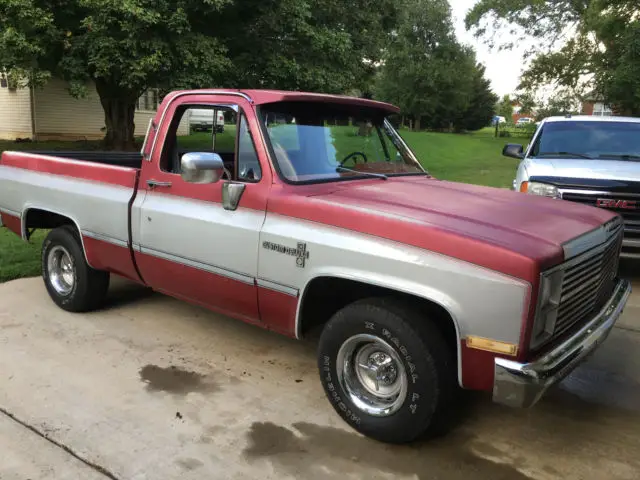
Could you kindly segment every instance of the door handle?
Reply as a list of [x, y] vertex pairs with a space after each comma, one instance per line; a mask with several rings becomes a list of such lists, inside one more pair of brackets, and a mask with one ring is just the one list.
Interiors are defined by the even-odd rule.
[[156, 187], [169, 187], [173, 184], [170, 182], [166, 182], [158, 181], [151, 179], [146, 181], [148, 182], [147, 183], [148, 187], [152, 189]]

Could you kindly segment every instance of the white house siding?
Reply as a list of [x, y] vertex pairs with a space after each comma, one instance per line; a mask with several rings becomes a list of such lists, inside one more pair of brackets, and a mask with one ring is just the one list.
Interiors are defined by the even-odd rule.
[[16, 90], [11, 90], [8, 88], [0, 88], [0, 139], [9, 140], [13, 140], [17, 138], [32, 138], [32, 132], [30, 100], [30, 91], [26, 88], [20, 88]]
[[[81, 139], [101, 139], [104, 135], [104, 112], [95, 88], [91, 84], [87, 89], [87, 95], [82, 98], [75, 98], [69, 95], [66, 82], [58, 79], [53, 79], [42, 88], [35, 90], [36, 129], [39, 140], [64, 139], [74, 140]], [[156, 114], [152, 111], [137, 111], [134, 118], [135, 126], [135, 135], [144, 135], [150, 118]]]

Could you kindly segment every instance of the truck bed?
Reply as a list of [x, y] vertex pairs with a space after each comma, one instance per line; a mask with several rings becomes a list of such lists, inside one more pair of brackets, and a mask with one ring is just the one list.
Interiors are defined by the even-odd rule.
[[89, 263], [96, 269], [110, 264], [115, 266], [115, 271], [130, 275], [133, 268], [129, 252], [130, 244], [130, 203], [135, 199], [139, 169], [123, 165], [135, 163], [133, 154], [118, 154], [99, 152], [74, 152], [63, 158], [69, 152], [52, 152], [57, 156], [47, 155], [42, 152], [33, 153], [5, 151], [0, 160], [0, 211], [3, 223], [17, 234], [27, 238], [29, 228], [36, 222], [42, 224], [44, 216], [49, 228], [56, 226], [63, 218], [77, 227], [82, 237]]

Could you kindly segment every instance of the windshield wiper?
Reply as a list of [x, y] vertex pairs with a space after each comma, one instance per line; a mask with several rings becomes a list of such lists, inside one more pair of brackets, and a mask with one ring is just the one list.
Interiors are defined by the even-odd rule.
[[363, 172], [355, 170], [340, 166], [336, 167], [336, 172], [348, 172], [360, 174], [382, 179], [387, 181], [388, 177], [386, 175], [382, 174], [367, 172]]
[[574, 156], [576, 157], [588, 159], [593, 159], [594, 157], [581, 153], [572, 152], [560, 151], [558, 152], [549, 152], [539, 153], [538, 156], [544, 156], [563, 155]]
[[624, 160], [640, 160], [640, 155], [630, 154], [618, 154], [608, 153], [604, 153], [599, 155], [599, 157], [609, 157], [620, 158]]

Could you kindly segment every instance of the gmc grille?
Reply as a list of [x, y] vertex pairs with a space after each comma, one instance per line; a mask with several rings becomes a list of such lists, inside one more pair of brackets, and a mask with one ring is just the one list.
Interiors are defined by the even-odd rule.
[[605, 242], [576, 257], [571, 259], [561, 266], [564, 271], [558, 314], [554, 331], [552, 336], [546, 343], [553, 341], [567, 332], [576, 325], [580, 325], [597, 314], [604, 306], [613, 293], [617, 276], [619, 257], [622, 240], [622, 226], [620, 220], [617, 218], [608, 224], [608, 237]]
[[575, 202], [597, 206], [597, 199], [628, 200], [636, 203], [637, 209], [617, 208], [613, 208], [607, 207], [606, 209], [620, 215], [624, 222], [624, 241], [623, 251], [631, 253], [640, 253], [640, 196], [621, 193], [603, 192], [582, 192], [574, 190], [568, 191], [564, 191], [560, 190], [562, 199]]

